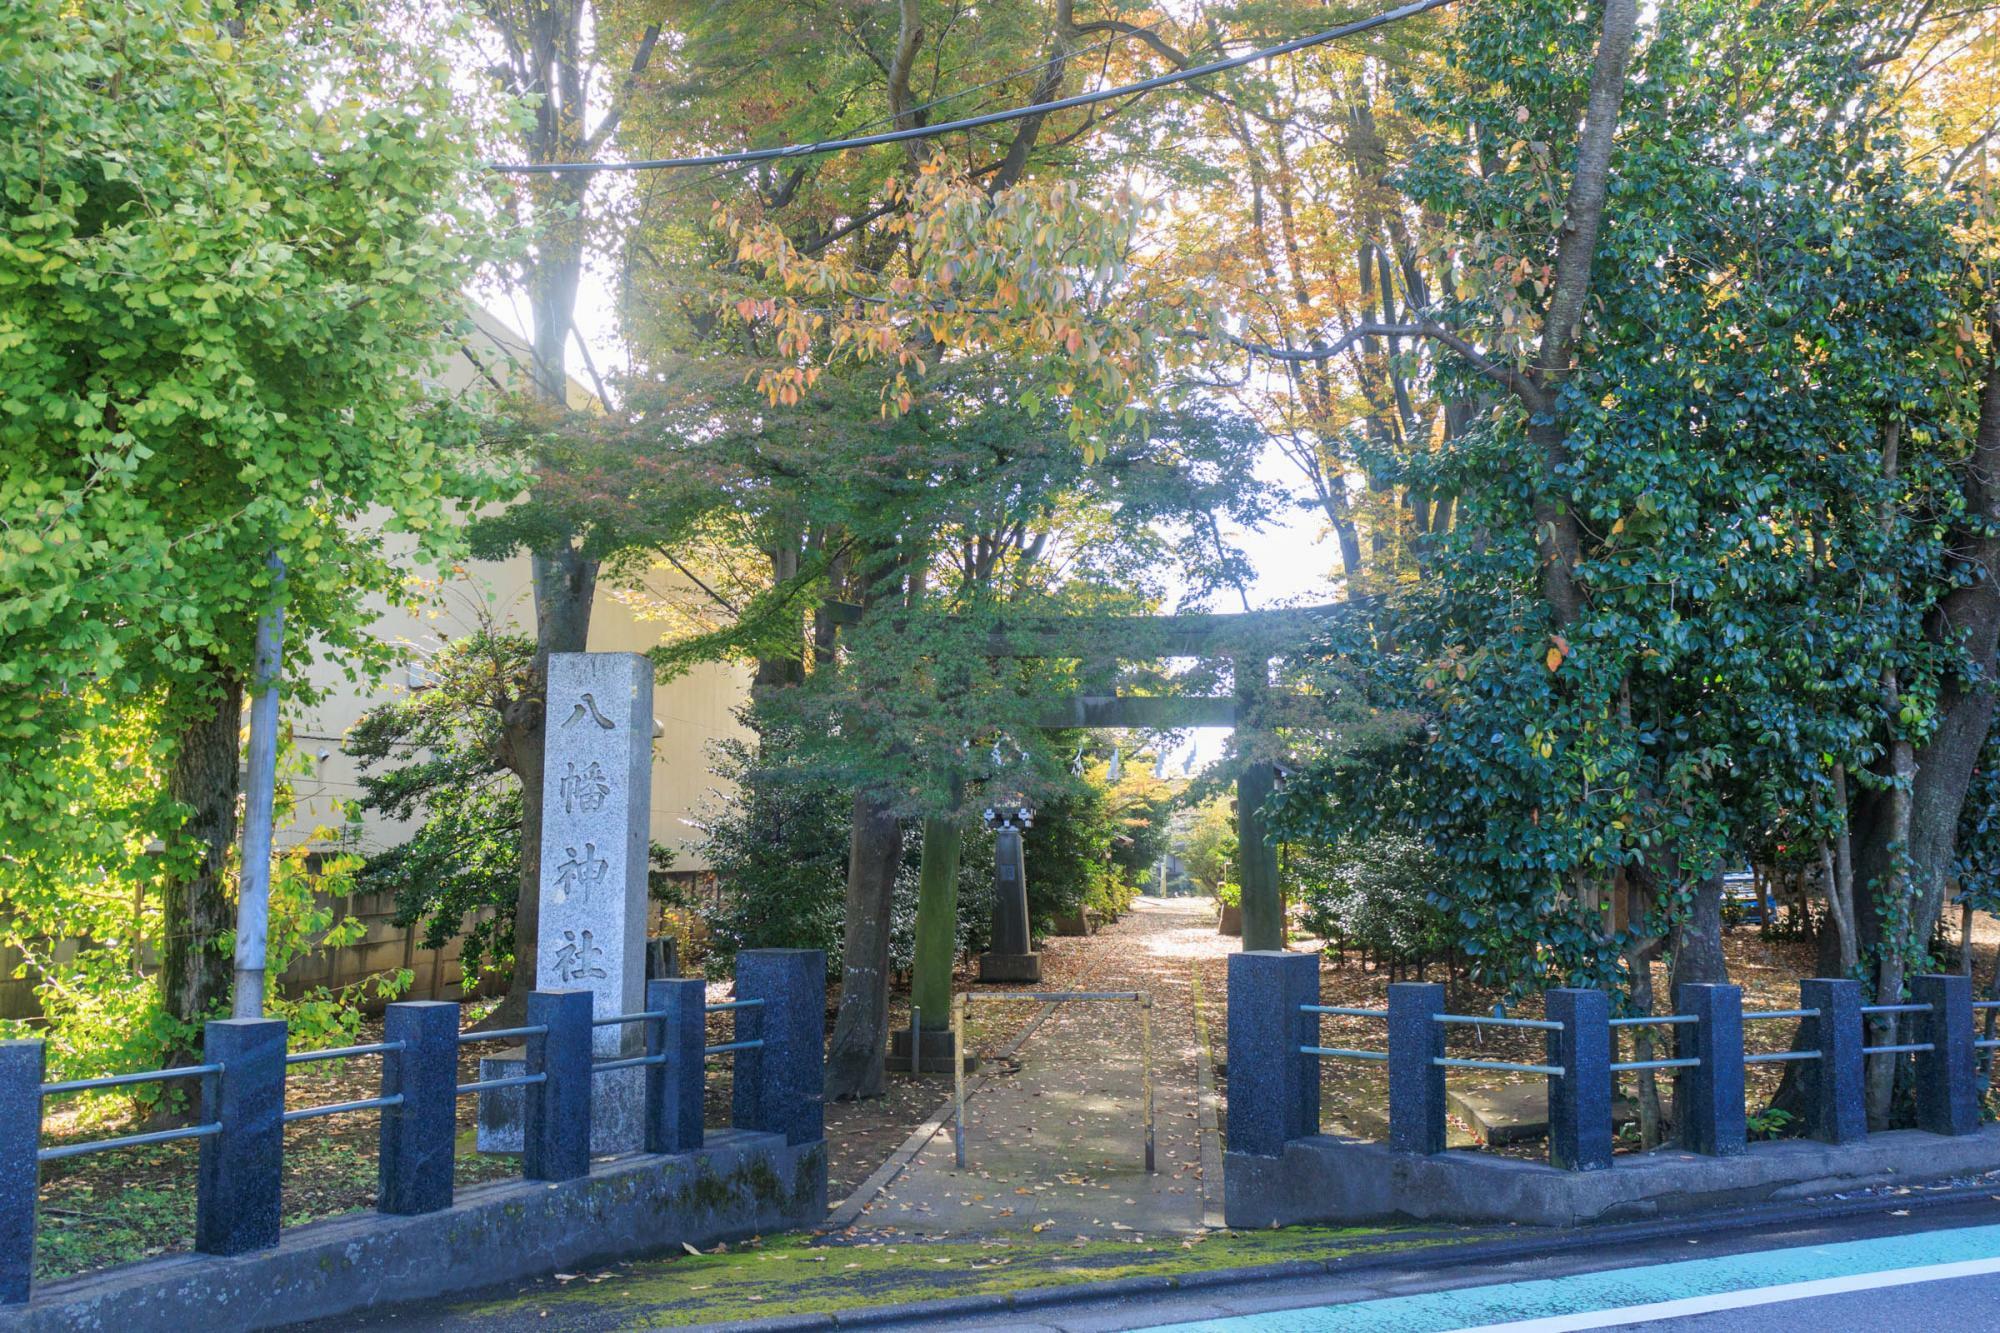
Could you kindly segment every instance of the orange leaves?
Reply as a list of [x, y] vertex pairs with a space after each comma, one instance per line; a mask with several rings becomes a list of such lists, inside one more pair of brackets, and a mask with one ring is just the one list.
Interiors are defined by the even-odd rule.
[[732, 240], [735, 260], [724, 267], [738, 283], [721, 309], [754, 331], [778, 363], [752, 373], [773, 407], [800, 403], [815, 374], [835, 364], [875, 364], [894, 368], [880, 395], [884, 415], [907, 413], [919, 403], [922, 381], [941, 363], [960, 355], [998, 355], [1024, 368], [1061, 366], [1054, 394], [1037, 394], [1038, 401], [1066, 401], [1076, 439], [1111, 421], [1127, 427], [1141, 418], [1140, 391], [1160, 348], [1185, 319], [1174, 304], [1136, 300], [1126, 258], [1134, 252], [1139, 210], [1128, 194], [1107, 207], [1087, 199], [1075, 180], [1030, 183], [992, 196], [935, 159], [920, 171], [885, 188], [884, 198], [897, 210], [872, 228], [908, 238], [898, 247], [832, 246], [809, 256], [764, 219], [718, 212], [715, 225]]
[[1551, 644], [1545, 656], [1546, 667], [1552, 673], [1558, 670], [1571, 652], [1571, 646], [1562, 634], [1551, 634], [1550, 639]]

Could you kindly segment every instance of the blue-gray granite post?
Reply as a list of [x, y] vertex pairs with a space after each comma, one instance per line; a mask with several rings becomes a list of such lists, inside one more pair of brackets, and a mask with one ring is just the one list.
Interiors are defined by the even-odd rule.
[[235, 1255], [278, 1245], [280, 1226], [287, 1025], [280, 1019], [245, 1019], [212, 1020], [205, 1027], [204, 1062], [223, 1067], [203, 1080], [202, 1121], [220, 1125], [219, 1131], [200, 1140], [197, 1191], [195, 1249], [208, 1254]]
[[1913, 1002], [1931, 1006], [1928, 1012], [1915, 1013], [1911, 1042], [1932, 1047], [1915, 1055], [1917, 1127], [1936, 1134], [1961, 1135], [1977, 1131], [1980, 1121], [1975, 1078], [1974, 1018], [1971, 977], [1961, 974], [1916, 976], [1910, 982]]
[[527, 1025], [547, 1028], [546, 1032], [529, 1036], [525, 1042], [526, 1073], [546, 1075], [541, 1085], [527, 1088], [524, 1121], [524, 1178], [555, 1181], [584, 1177], [589, 1172], [592, 1077], [592, 991], [579, 988], [531, 991], [528, 998]]
[[1435, 983], [1393, 983], [1388, 987], [1389, 1143], [1394, 1150], [1420, 1154], [1433, 1154], [1445, 1151], [1445, 1070], [1435, 1062], [1445, 1053], [1445, 1026], [1435, 1021], [1435, 1015], [1446, 1012], [1445, 987]]
[[39, 1041], [0, 1041], [0, 1305], [27, 1302], [30, 1293], [38, 1180], [38, 1158], [44, 1073], [44, 1044]]
[[680, 1153], [698, 1150], [703, 1142], [704, 1047], [706, 1023], [704, 982], [699, 978], [653, 980], [647, 983], [646, 1011], [666, 1015], [645, 1022], [646, 1053], [650, 1057], [665, 1056], [664, 1062], [646, 1068], [646, 1150], [655, 1153]]
[[452, 1204], [460, 1012], [458, 1004], [440, 1001], [394, 1002], [386, 1007], [384, 1041], [402, 1047], [383, 1056], [382, 1095], [401, 1097], [401, 1102], [381, 1109], [378, 1167], [378, 1212], [396, 1215], [414, 1215], [446, 1209]]
[[1864, 1084], [1864, 1067], [1860, 985], [1852, 979], [1807, 979], [1800, 982], [1801, 1007], [1818, 1011], [1816, 1017], [1804, 1019], [1801, 1029], [1801, 1047], [1821, 1052], [1802, 1073], [1809, 1100], [1807, 1134], [1814, 1139], [1835, 1144], [1861, 1141], [1867, 1132]]
[[1596, 989], [1562, 988], [1545, 992], [1546, 1018], [1562, 1024], [1561, 1030], [1546, 1030], [1547, 1063], [1565, 1070], [1562, 1076], [1547, 1075], [1549, 1164], [1561, 1169], [1583, 1171], [1607, 1169], [1612, 1165], [1611, 1050], [1609, 999], [1605, 992]]
[[1685, 983], [1675, 990], [1675, 1013], [1695, 1016], [1695, 1023], [1675, 1025], [1675, 1058], [1698, 1058], [1699, 1065], [1676, 1070], [1680, 1146], [1687, 1151], [1710, 1156], [1734, 1156], [1746, 1152], [1745, 1066], [1740, 986], [1709, 983]]
[[1276, 951], [1244, 951], [1228, 955], [1228, 990], [1229, 1152], [1279, 1158], [1287, 1141], [1319, 1133], [1320, 1087], [1319, 1057], [1302, 1054], [1301, 1047], [1320, 1046], [1320, 1015], [1304, 1012], [1300, 1006], [1319, 1004], [1319, 955]]
[[762, 1040], [763, 1047], [735, 1052], [731, 1124], [738, 1129], [784, 1134], [788, 1144], [816, 1143], [824, 1138], [824, 1045], [826, 960], [823, 951], [799, 949], [761, 949], [739, 952], [736, 961], [736, 1000], [761, 1000], [763, 1004], [734, 1009], [734, 1042]]

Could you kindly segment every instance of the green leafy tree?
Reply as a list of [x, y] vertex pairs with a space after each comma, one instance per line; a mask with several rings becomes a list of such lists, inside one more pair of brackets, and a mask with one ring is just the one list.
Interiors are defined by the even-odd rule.
[[[148, 709], [170, 741], [161, 772], [175, 814], [151, 826], [165, 838], [162, 1000], [177, 1022], [203, 1018], [227, 991], [225, 861], [235, 827], [239, 710], [255, 615], [282, 598], [293, 625], [291, 660], [330, 650], [369, 664], [367, 599], [406, 595], [389, 543], [449, 544], [453, 497], [468, 493], [461, 427], [435, 407], [425, 379], [462, 314], [460, 290], [486, 248], [471, 119], [422, 19], [392, 21], [374, 4], [329, 11], [169, 0], [102, 6], [31, 0], [0, 19], [0, 347], [0, 588], [0, 818], [9, 852], [0, 876], [30, 882], [52, 874], [75, 830], [73, 767], [58, 776], [44, 757], [78, 753], [133, 709]], [[287, 563], [282, 591], [265, 567], [272, 551]]]

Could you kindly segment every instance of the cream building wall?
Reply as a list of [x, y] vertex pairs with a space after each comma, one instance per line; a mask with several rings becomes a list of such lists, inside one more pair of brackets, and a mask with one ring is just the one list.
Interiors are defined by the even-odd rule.
[[[279, 841], [294, 846], [318, 827], [337, 827], [345, 820], [343, 805], [360, 795], [358, 765], [343, 750], [343, 735], [368, 710], [424, 684], [423, 663], [448, 640], [488, 624], [533, 636], [534, 614], [529, 560], [524, 554], [501, 562], [466, 562], [461, 576], [443, 582], [420, 615], [383, 605], [373, 631], [380, 639], [407, 651], [407, 666], [371, 688], [348, 680], [339, 665], [321, 660], [308, 673], [321, 701], [288, 714], [305, 772], [293, 775], [295, 814]], [[691, 825], [701, 808], [727, 796], [726, 785], [710, 773], [712, 743], [739, 730], [733, 713], [748, 698], [749, 668], [707, 664], [656, 688], [651, 837], [675, 852], [674, 871], [696, 871], [708, 868], [690, 849], [699, 836]], [[454, 392], [477, 388], [491, 376], [507, 384], [529, 357], [527, 343], [491, 317], [480, 314], [477, 333], [454, 358], [443, 383]], [[644, 652], [660, 643], [660, 627], [647, 621], [602, 582], [595, 599], [589, 637], [589, 650]], [[358, 851], [380, 850], [404, 840], [410, 829], [371, 814], [346, 846]], [[587, 411], [595, 398], [572, 380], [572, 405]], [[650, 586], [661, 591], [680, 576], [661, 572]]]

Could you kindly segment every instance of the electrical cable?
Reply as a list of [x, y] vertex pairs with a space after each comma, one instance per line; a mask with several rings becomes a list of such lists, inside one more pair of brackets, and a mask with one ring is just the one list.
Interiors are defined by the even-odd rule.
[[492, 164], [491, 170], [508, 174], [564, 174], [710, 167], [805, 157], [928, 138], [999, 124], [1140, 94], [1304, 50], [1397, 22], [1449, 4], [1453, 0], [1412, 0], [1393, 9], [1297, 39], [1195, 67], [1120, 86], [943, 123], [848, 138], [716, 154], [622, 162], [597, 161], [533, 164]]

